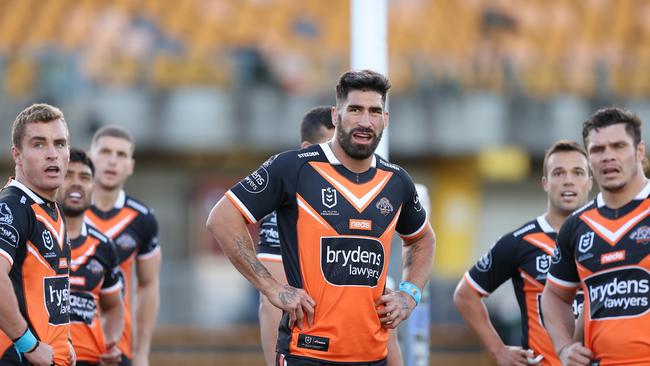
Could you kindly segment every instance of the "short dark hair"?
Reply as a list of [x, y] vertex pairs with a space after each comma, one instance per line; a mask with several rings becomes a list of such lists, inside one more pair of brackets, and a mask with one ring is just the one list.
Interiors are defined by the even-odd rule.
[[587, 120], [583, 123], [583, 130], [582, 132], [584, 145], [587, 146], [588, 135], [592, 131], [596, 131], [601, 128], [607, 127], [616, 124], [624, 124], [627, 134], [633, 139], [635, 148], [640, 143], [642, 138], [641, 129], [642, 122], [638, 116], [632, 112], [618, 107], [606, 107], [598, 110]]
[[70, 158], [69, 162], [71, 163], [75, 163], [76, 162], [81, 163], [89, 167], [91, 171], [92, 175], [94, 175], [95, 169], [94, 165], [92, 161], [89, 157], [87, 153], [79, 148], [71, 147], [70, 150]]
[[331, 107], [329, 106], [319, 106], [311, 109], [303, 116], [300, 127], [301, 141], [306, 141], [313, 145], [321, 139], [321, 126], [329, 130], [335, 128], [332, 122]]
[[385, 106], [387, 93], [391, 86], [389, 80], [383, 75], [375, 71], [364, 69], [366, 70], [359, 70], [349, 71], [342, 74], [336, 87], [336, 97], [337, 105], [340, 105], [347, 97], [350, 91], [356, 90], [367, 91], [374, 91], [380, 94], [382, 98], [382, 102]]
[[548, 172], [547, 165], [550, 156], [556, 153], [563, 152], [577, 152], [583, 155], [588, 162], [588, 157], [583, 147], [578, 144], [577, 142], [569, 140], [559, 140], [550, 146], [546, 151], [544, 156], [543, 165], [543, 176], [547, 176]]
[[48, 123], [52, 121], [61, 120], [66, 126], [67, 131], [67, 125], [63, 113], [59, 108], [43, 103], [33, 104], [20, 112], [14, 121], [12, 127], [12, 143], [15, 147], [20, 148], [21, 142], [24, 136], [26, 125], [32, 123]]
[[124, 128], [120, 126], [114, 125], [108, 125], [110, 126], [105, 126], [96, 131], [92, 138], [91, 142], [91, 146], [94, 146], [100, 138], [105, 137], [113, 137], [122, 139], [126, 140], [131, 143], [133, 152], [135, 148], [135, 144], [134, 139], [130, 132]]

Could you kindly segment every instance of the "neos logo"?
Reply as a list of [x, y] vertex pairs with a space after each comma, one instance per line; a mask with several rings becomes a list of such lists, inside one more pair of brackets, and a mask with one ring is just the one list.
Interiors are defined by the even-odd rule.
[[650, 273], [644, 269], [639, 267], [624, 267], [618, 269], [593, 275], [585, 279], [585, 283], [588, 291], [588, 299], [590, 303], [591, 319], [603, 319], [623, 317], [632, 317], [641, 315], [648, 311], [650, 303], [649, 297], [650, 287]]
[[44, 277], [44, 298], [46, 307], [49, 317], [49, 324], [56, 325], [66, 324], [69, 323], [69, 315], [70, 311], [69, 298], [69, 280], [67, 276], [61, 277]]
[[359, 237], [344, 237], [325, 237], [321, 238], [321, 270], [326, 280], [333, 285], [342, 286], [359, 286], [372, 287], [376, 286], [378, 281], [381, 276], [383, 271], [385, 255], [383, 246], [379, 240], [373, 238]]

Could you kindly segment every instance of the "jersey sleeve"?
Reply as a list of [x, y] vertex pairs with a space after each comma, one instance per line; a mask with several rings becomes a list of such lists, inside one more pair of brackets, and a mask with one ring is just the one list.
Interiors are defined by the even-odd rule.
[[123, 286], [120, 279], [121, 278], [120, 273], [117, 250], [116, 246], [112, 240], [110, 240], [102, 243], [102, 253], [103, 259], [102, 263], [104, 266], [104, 279], [101, 290], [102, 293], [112, 292], [121, 289]]
[[575, 219], [572, 215], [563, 225], [558, 234], [556, 241], [556, 247], [554, 251], [548, 276], [548, 280], [557, 285], [572, 289], [579, 287], [580, 280], [575, 262], [575, 244], [573, 240], [573, 236]]
[[289, 153], [284, 153], [273, 156], [263, 163], [259, 168], [232, 187], [226, 192], [226, 196], [239, 210], [249, 223], [255, 223], [282, 205], [287, 196], [285, 193], [287, 188], [283, 178], [291, 174], [292, 168]]
[[396, 227], [397, 233], [404, 239], [412, 239], [417, 237], [424, 233], [429, 224], [427, 218], [426, 211], [422, 205], [417, 191], [413, 182], [407, 174], [404, 175], [405, 189], [405, 198], [403, 205]]
[[270, 214], [264, 217], [260, 225], [259, 232], [259, 246], [275, 246], [279, 245], [279, 236], [277, 222], [277, 215], [275, 211]]
[[143, 235], [143, 240], [138, 250], [137, 255], [137, 259], [146, 259], [155, 256], [160, 251], [159, 242], [158, 224], [155, 216], [153, 210], [150, 209], [147, 215], [143, 216], [143, 226], [144, 230]]
[[26, 243], [33, 224], [26, 206], [22, 204], [7, 199], [0, 201], [0, 257], [5, 258], [12, 266], [16, 257], [17, 250]]
[[518, 255], [516, 246], [517, 242], [512, 235], [507, 235], [498, 240], [487, 253], [485, 253], [465, 275], [465, 280], [478, 292], [483, 296], [487, 296], [498, 288], [502, 284], [511, 278], [517, 269], [516, 266], [516, 256]]

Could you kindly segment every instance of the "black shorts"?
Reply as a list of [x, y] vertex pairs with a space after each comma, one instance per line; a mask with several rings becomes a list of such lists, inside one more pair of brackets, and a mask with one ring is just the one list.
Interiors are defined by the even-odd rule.
[[130, 366], [132, 365], [132, 361], [129, 359], [123, 354], [121, 356], [121, 360], [119, 364], [119, 366]]
[[301, 357], [287, 356], [277, 353], [276, 356], [276, 366], [341, 366], [345, 365], [364, 366], [387, 366], [387, 359], [377, 361], [353, 363], [348, 362], [344, 363], [304, 358]]

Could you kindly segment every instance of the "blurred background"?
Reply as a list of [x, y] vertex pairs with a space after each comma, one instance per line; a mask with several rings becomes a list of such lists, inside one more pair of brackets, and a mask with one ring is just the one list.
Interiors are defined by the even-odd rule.
[[[334, 89], [338, 76], [350, 67], [350, 1], [343, 0], [0, 0], [0, 174], [12, 176], [10, 129], [17, 112], [36, 101], [58, 105], [65, 113], [74, 146], [87, 148], [94, 130], [108, 123], [126, 126], [136, 137], [136, 173], [126, 184], [129, 192], [157, 210], [164, 254], [161, 288], [161, 308], [153, 348], [152, 364], [239, 365], [262, 364], [258, 335], [256, 292], [232, 267], [203, 227], [208, 212], [227, 188], [276, 152], [297, 147], [299, 119], [311, 106], [334, 103]], [[416, 181], [428, 187], [431, 204], [430, 218], [439, 240], [431, 287], [431, 364], [491, 364], [452, 307], [451, 294], [462, 274], [501, 235], [544, 212], [547, 203], [540, 184], [543, 149], [561, 137], [581, 141], [581, 123], [598, 108], [615, 104], [635, 111], [650, 127], [650, 0], [388, 0], [388, 76], [393, 84], [390, 100], [390, 159], [406, 168]], [[506, 285], [487, 301], [504, 338], [518, 343], [519, 312], [510, 288]]]

